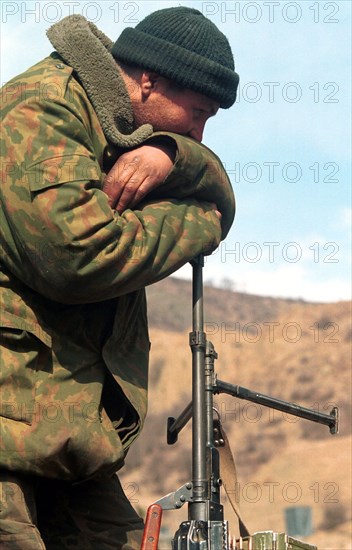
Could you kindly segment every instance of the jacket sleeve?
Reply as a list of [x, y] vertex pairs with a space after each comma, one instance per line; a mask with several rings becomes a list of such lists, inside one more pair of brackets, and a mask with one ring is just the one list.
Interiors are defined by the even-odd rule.
[[[111, 210], [106, 196], [101, 189], [103, 175], [94, 153], [89, 127], [73, 103], [62, 101], [39, 101], [32, 99], [20, 103], [4, 117], [5, 139], [3, 145], [6, 159], [2, 189], [3, 209], [1, 213], [3, 256], [6, 267], [27, 285], [48, 298], [64, 303], [86, 303], [105, 300], [138, 289], [169, 275], [200, 253], [208, 254], [218, 246], [221, 238], [220, 222], [208, 202], [190, 196], [152, 200], [135, 210], [127, 210], [121, 215]], [[177, 165], [171, 175], [182, 183], [185, 167], [179, 171]], [[201, 182], [205, 167], [201, 165], [192, 176]]]
[[218, 208], [221, 213], [222, 239], [226, 237], [234, 219], [235, 213], [235, 197], [230, 181], [218, 156], [205, 146], [188, 137], [166, 132], [156, 132], [149, 141], [168, 139], [173, 141], [176, 146], [176, 156], [174, 168], [162, 186], [153, 191], [151, 197], [170, 197], [182, 199], [190, 196], [197, 199], [216, 203]]

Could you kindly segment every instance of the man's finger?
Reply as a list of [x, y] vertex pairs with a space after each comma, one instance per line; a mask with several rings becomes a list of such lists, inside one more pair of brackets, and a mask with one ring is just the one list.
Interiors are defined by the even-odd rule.
[[151, 188], [148, 176], [144, 179], [138, 180], [138, 178], [133, 179], [127, 183], [124, 189], [116, 206], [116, 210], [120, 213], [127, 208], [131, 208], [137, 205], [147, 194]]
[[[132, 181], [133, 175], [136, 171], [137, 167], [137, 163], [132, 161], [131, 162], [127, 162], [120, 158], [115, 164], [106, 177], [103, 186], [103, 191], [108, 195], [109, 201], [109, 205], [114, 209], [125, 190], [127, 184]], [[131, 193], [132, 191], [128, 189], [127, 193]]]
[[219, 211], [216, 203], [212, 202], [210, 202], [209, 205], [214, 209], [215, 213], [220, 220], [221, 220], [222, 216], [221, 212]]

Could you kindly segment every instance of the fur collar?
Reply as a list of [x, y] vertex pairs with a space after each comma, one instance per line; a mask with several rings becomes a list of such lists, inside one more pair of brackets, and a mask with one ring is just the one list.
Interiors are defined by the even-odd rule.
[[133, 147], [141, 143], [152, 134], [153, 130], [152, 126], [148, 124], [142, 126], [133, 132], [133, 114], [130, 99], [122, 77], [119, 72], [118, 67], [110, 52], [113, 42], [93, 24], [89, 22], [81, 15], [73, 15], [67, 17], [55, 24], [46, 32], [51, 43], [59, 54], [76, 72], [96, 112], [105, 135], [110, 142], [120, 147]]

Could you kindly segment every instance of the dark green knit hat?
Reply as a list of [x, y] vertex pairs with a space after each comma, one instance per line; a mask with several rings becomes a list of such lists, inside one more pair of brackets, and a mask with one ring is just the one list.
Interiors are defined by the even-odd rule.
[[133, 28], [125, 28], [113, 46], [111, 52], [115, 59], [124, 63], [141, 67], [154, 71], [184, 87], [203, 94], [219, 102], [222, 108], [228, 108], [235, 102], [239, 77], [235, 70], [233, 57], [229, 43], [227, 39], [210, 20], [205, 17], [198, 10], [185, 7], [176, 7], [159, 10], [149, 15]]

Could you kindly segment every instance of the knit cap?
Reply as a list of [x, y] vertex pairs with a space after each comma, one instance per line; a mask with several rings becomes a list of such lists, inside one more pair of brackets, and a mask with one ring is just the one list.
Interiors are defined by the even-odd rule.
[[234, 61], [230, 45], [224, 34], [208, 19], [198, 10], [185, 7], [174, 7], [156, 11], [149, 15], [133, 28], [125, 28], [111, 49], [111, 53], [117, 61], [151, 70], [173, 81], [179, 85], [207, 96], [219, 102], [222, 108], [228, 108], [235, 103], [239, 77], [235, 70]]

